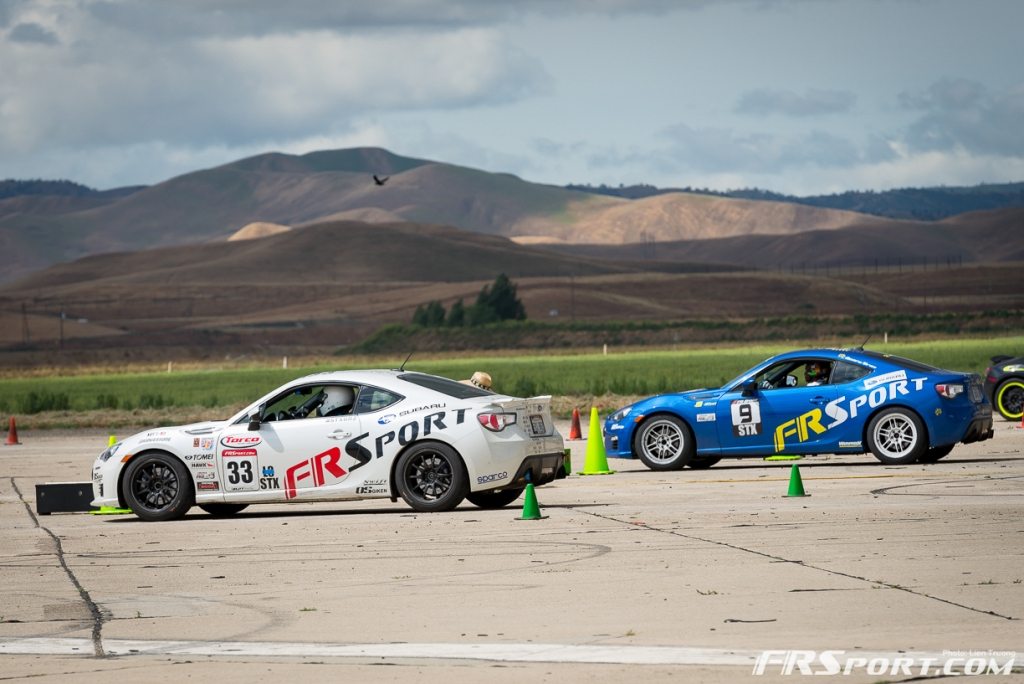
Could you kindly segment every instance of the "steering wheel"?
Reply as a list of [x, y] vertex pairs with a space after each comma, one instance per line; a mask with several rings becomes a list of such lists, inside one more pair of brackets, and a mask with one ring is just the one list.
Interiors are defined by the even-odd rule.
[[304, 418], [323, 403], [326, 398], [325, 392], [321, 391], [305, 401], [302, 405], [290, 410], [293, 418]]

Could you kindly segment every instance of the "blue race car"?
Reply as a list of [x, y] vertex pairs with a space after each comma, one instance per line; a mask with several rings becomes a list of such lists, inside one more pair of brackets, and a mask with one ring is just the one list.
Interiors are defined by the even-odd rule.
[[942, 370], [920, 362], [861, 349], [817, 349], [789, 352], [768, 359], [720, 387], [650, 397], [614, 412], [604, 423], [604, 442], [609, 457], [638, 458], [652, 470], [710, 467], [724, 457], [760, 457], [781, 454], [861, 454], [869, 451], [885, 465], [936, 461], [950, 453], [956, 444], [980, 441], [992, 438], [992, 408], [984, 393], [979, 375]]

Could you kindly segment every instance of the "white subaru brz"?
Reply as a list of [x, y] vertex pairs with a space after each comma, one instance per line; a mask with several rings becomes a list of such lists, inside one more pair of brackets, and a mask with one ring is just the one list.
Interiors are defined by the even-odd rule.
[[450, 511], [465, 499], [482, 508], [500, 508], [515, 501], [529, 482], [539, 486], [565, 476], [563, 439], [554, 426], [550, 410], [550, 397], [514, 398], [441, 377], [402, 370], [364, 370], [320, 373], [296, 379], [264, 396], [228, 420], [156, 429], [137, 434], [109, 447], [96, 459], [92, 473], [94, 506], [128, 507], [143, 521], [180, 519], [194, 504], [213, 516], [233, 515], [253, 503], [331, 501], [377, 498], [404, 499], [415, 511]]

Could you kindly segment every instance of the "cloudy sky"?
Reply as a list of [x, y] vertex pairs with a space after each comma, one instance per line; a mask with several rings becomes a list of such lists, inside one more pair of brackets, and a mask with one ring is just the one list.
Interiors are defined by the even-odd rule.
[[722, 189], [758, 187], [802, 195], [848, 190], [1024, 180], [1024, 0], [291, 0], [0, 0], [0, 178], [66, 178], [100, 188], [160, 181], [185, 172], [272, 150], [299, 153], [320, 149], [373, 145], [406, 155], [515, 174], [534, 182], [689, 186]]

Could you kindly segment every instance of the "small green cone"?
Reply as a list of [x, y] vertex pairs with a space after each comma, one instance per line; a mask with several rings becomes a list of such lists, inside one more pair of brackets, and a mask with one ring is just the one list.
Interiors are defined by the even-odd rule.
[[571, 461], [571, 449], [565, 447], [564, 452], [564, 457], [563, 466], [564, 472], [567, 477], [571, 475], [572, 468]]
[[791, 475], [787, 497], [799, 497], [810, 496], [805, 493], [800, 474], [797, 464], [793, 464], [791, 471]]
[[108, 447], [115, 445], [117, 442], [115, 435], [110, 435], [108, 441]]
[[130, 509], [126, 509], [107, 506], [102, 506], [98, 509], [89, 511], [91, 515], [109, 515], [130, 514], [134, 512]]
[[547, 517], [541, 515], [535, 491], [535, 486], [529, 482], [526, 486], [523, 509], [519, 520], [538, 520]]

